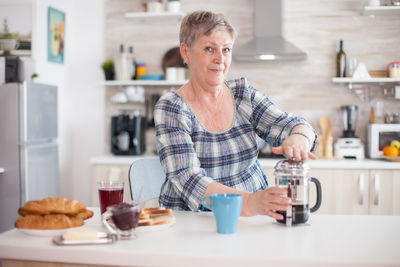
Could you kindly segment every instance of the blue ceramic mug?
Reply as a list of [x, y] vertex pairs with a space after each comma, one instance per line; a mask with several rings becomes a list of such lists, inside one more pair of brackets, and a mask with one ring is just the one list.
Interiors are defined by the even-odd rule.
[[[242, 194], [227, 194], [221, 193], [219, 194], [208, 195], [202, 197], [202, 202], [204, 207], [211, 209], [213, 211], [217, 226], [217, 232], [221, 234], [231, 234], [236, 233], [237, 226], [239, 217], [241, 212], [242, 202]], [[206, 199], [209, 199], [210, 205], [206, 204]]]

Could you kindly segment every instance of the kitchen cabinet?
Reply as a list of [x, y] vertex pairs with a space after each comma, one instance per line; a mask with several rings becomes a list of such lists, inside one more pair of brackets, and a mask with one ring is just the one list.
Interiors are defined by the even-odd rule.
[[400, 215], [400, 171], [378, 170], [371, 170], [369, 180], [369, 214], [380, 215]]
[[[322, 190], [322, 203], [316, 214], [329, 214], [390, 215], [400, 215], [400, 172], [397, 170], [371, 169], [314, 169], [310, 171], [310, 177], [315, 177], [321, 182]], [[274, 185], [273, 169], [265, 169], [270, 186]], [[315, 188], [312, 184], [310, 191], [310, 204], [315, 203]]]
[[[350, 170], [334, 169], [314, 169], [310, 171], [311, 176], [320, 180], [322, 188], [322, 203], [320, 208], [316, 213], [323, 214], [369, 214], [368, 199], [368, 184], [369, 170], [359, 169]], [[311, 186], [310, 199], [310, 203], [315, 203], [315, 189]]]

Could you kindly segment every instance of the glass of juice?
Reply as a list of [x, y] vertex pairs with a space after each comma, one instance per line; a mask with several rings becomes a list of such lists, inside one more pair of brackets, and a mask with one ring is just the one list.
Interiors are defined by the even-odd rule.
[[110, 206], [122, 203], [123, 202], [124, 182], [120, 181], [99, 181], [97, 183], [99, 194], [99, 198], [101, 213], [102, 215], [106, 210], [109, 205]]

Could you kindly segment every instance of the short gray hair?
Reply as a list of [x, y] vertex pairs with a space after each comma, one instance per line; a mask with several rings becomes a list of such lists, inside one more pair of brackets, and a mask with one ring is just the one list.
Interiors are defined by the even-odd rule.
[[208, 11], [195, 11], [185, 16], [181, 23], [180, 32], [180, 43], [185, 43], [190, 49], [199, 36], [203, 35], [207, 36], [218, 30], [223, 30], [228, 31], [231, 35], [234, 41], [236, 37], [236, 31], [223, 14], [219, 13], [215, 13]]

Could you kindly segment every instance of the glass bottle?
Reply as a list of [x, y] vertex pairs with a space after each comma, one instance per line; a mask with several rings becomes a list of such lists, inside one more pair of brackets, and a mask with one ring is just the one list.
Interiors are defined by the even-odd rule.
[[337, 77], [346, 77], [346, 55], [343, 49], [343, 42], [344, 41], [340, 40], [340, 45], [339, 50], [337, 54], [336, 61], [336, 67]]

